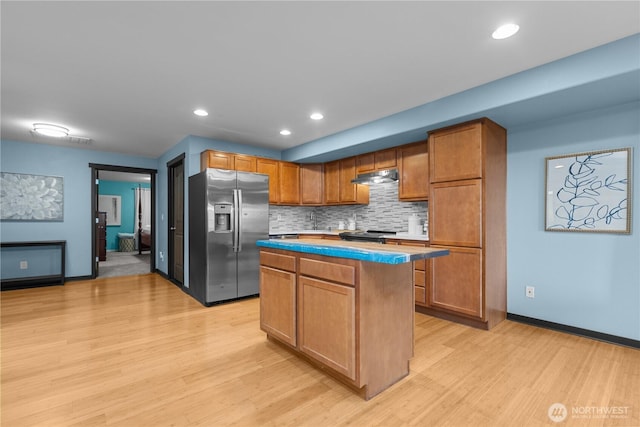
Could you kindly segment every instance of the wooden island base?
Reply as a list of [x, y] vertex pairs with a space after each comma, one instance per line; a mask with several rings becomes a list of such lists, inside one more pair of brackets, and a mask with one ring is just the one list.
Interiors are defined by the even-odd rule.
[[265, 331], [269, 338], [286, 346], [290, 350], [357, 390], [368, 400], [409, 374], [409, 360], [413, 357], [414, 319], [413, 268], [411, 261], [400, 264], [386, 264], [267, 248], [262, 248], [260, 258], [261, 329]]

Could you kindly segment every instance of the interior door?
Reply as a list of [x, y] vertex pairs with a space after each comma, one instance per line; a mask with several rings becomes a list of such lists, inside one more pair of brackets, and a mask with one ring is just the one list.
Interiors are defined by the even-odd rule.
[[184, 283], [184, 189], [185, 185], [184, 170], [184, 155], [182, 155], [167, 164], [169, 180], [168, 186], [169, 200], [169, 216], [168, 221], [169, 225], [168, 240], [168, 267], [169, 279], [181, 285]]

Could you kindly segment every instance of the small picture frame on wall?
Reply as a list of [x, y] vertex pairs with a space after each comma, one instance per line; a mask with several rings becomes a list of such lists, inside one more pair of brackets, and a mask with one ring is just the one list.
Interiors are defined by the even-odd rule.
[[99, 195], [98, 206], [98, 210], [101, 212], [106, 212], [106, 226], [121, 226], [121, 196], [117, 195]]
[[585, 152], [546, 158], [545, 231], [578, 232], [596, 232], [630, 234], [631, 227], [631, 148]]

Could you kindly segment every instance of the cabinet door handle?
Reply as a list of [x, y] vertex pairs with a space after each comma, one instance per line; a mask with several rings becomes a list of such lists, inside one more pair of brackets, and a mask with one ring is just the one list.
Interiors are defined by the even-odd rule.
[[173, 225], [171, 228], [170, 226], [170, 231], [175, 231], [176, 229], [175, 225], [174, 227]]

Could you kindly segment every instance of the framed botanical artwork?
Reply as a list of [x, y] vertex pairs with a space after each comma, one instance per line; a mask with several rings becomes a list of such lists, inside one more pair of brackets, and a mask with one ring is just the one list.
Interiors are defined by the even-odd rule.
[[102, 212], [106, 212], [106, 226], [121, 226], [121, 196], [117, 195], [99, 195], [98, 206], [98, 211]]
[[4, 172], [0, 172], [0, 220], [5, 221], [64, 221], [64, 186], [63, 177]]
[[546, 231], [600, 232], [629, 234], [631, 230], [631, 148], [587, 152], [546, 158], [546, 218], [545, 227]]

